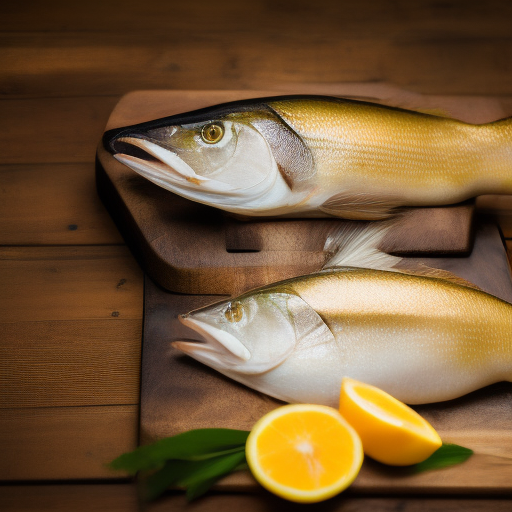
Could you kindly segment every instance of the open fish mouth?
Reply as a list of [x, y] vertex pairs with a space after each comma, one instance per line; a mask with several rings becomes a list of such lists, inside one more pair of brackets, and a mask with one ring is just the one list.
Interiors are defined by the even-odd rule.
[[201, 362], [218, 369], [222, 367], [227, 369], [247, 362], [251, 357], [251, 353], [236, 337], [225, 331], [217, 328], [207, 323], [193, 318], [189, 315], [180, 315], [178, 318], [181, 323], [190, 328], [200, 335], [202, 341], [185, 340], [172, 342], [172, 346], [180, 350]]
[[175, 188], [182, 189], [201, 190], [205, 192], [225, 194], [234, 190], [232, 185], [205, 177], [198, 174], [175, 153], [149, 140], [136, 137], [125, 136], [117, 138], [111, 143], [114, 158], [163, 188], [171, 189]]

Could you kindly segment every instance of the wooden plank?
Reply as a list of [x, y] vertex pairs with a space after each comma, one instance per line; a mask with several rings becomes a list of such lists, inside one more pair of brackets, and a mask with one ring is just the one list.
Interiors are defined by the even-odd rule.
[[[512, 57], [512, 46], [510, 37], [483, 40], [472, 35], [460, 37], [452, 34], [435, 33], [418, 38], [409, 34], [394, 41], [393, 49], [388, 54], [390, 60], [386, 59], [385, 80], [413, 90], [435, 93], [464, 94], [483, 94], [506, 95], [512, 84], [512, 79], [509, 70], [504, 73]], [[491, 84], [486, 80], [490, 77], [505, 80], [501, 85]]]
[[[314, 43], [278, 34], [273, 41], [262, 31], [248, 34], [241, 28], [224, 32], [210, 29], [203, 33], [196, 31], [192, 38], [189, 33], [169, 32], [163, 37], [146, 36], [139, 39], [128, 33], [86, 34], [58, 36], [42, 34], [24, 36], [20, 42], [20, 36], [3, 36], [4, 43], [0, 47], [0, 61], [5, 63], [0, 72], [0, 91], [6, 91], [9, 96], [49, 96], [100, 95], [107, 91], [111, 94], [122, 94], [134, 89], [176, 88], [180, 89], [242, 89], [269, 88], [277, 84], [315, 82], [321, 74], [323, 82], [368, 81], [385, 80], [385, 73], [374, 74], [385, 57], [390, 42], [376, 39], [319, 37]], [[234, 39], [238, 45], [231, 45]]]
[[84, 247], [0, 247], [0, 279], [3, 291], [0, 295], [0, 322], [4, 323], [41, 321], [109, 319], [113, 322], [126, 319], [140, 320], [142, 316], [142, 273], [125, 246], [86, 246]]
[[106, 97], [67, 98], [10, 100], [0, 101], [0, 130], [2, 134], [0, 141], [0, 153], [2, 157], [2, 164], [61, 163], [94, 162], [95, 148], [101, 136], [108, 117], [118, 98], [110, 96]]
[[79, 484], [19, 485], [6, 485], [0, 486], [0, 507], [5, 512], [67, 512], [71, 511], [78, 512], [90, 512], [91, 510], [99, 512], [134, 512], [139, 511], [136, 485], [132, 483], [121, 483], [99, 484]]
[[[67, 512], [71, 510], [78, 512], [100, 511], [111, 512], [127, 512], [139, 510], [136, 485], [130, 483], [120, 484], [16, 485], [5, 485], [0, 487], [0, 505], [5, 512]], [[349, 491], [331, 500], [313, 505], [316, 512], [437, 512], [441, 511], [448, 512], [509, 512], [512, 507], [512, 499], [487, 499], [479, 498], [465, 499], [445, 497], [394, 497], [390, 498], [359, 496]], [[169, 493], [158, 501], [144, 505], [143, 510], [150, 512], [166, 512], [170, 511], [203, 512], [234, 510], [243, 510], [249, 512], [262, 512], [277, 511], [288, 512], [301, 510], [305, 507], [278, 498], [263, 490], [254, 494], [239, 494], [211, 493], [189, 504], [183, 492]]]
[[507, 21], [512, 13], [509, 5], [496, 1], [486, 4], [470, 2], [462, 8], [456, 3], [443, 4], [424, 2], [415, 7], [400, 3], [366, 1], [350, 7], [327, 1], [320, 10], [303, 1], [292, 9], [287, 2], [269, 5], [262, 0], [245, 4], [231, 1], [220, 7], [203, 0], [194, 4], [158, 2], [149, 9], [134, 1], [82, 5], [75, 10], [61, 0], [43, 8], [32, 5], [30, 11], [9, 5], [1, 23], [4, 32], [0, 46], [0, 91], [5, 95], [52, 95], [121, 94], [135, 88], [181, 87], [194, 89], [213, 88], [244, 88], [267, 87], [279, 84], [316, 82], [321, 75], [323, 83], [346, 81], [386, 81], [432, 93], [479, 94], [509, 94], [511, 81], [508, 64], [512, 50], [512, 33]]
[[481, 39], [471, 33], [461, 41], [458, 37], [427, 33], [420, 38], [408, 32], [404, 35], [383, 37], [324, 33], [316, 36], [308, 31], [294, 36], [276, 31], [273, 39], [264, 31], [247, 32], [239, 27], [228, 31], [212, 29], [202, 32], [195, 29], [191, 32], [170, 30], [159, 37], [152, 35], [135, 36], [129, 31], [105, 34], [87, 33], [59, 35], [40, 33], [20, 36], [4, 35], [0, 51], [0, 60], [4, 63], [0, 72], [0, 97], [54, 96], [78, 96], [112, 94], [120, 95], [134, 89], [163, 88], [213, 89], [282, 88], [289, 84], [305, 84], [318, 81], [320, 75], [324, 84], [356, 81], [389, 82], [402, 87], [433, 94], [480, 94], [509, 95], [512, 81], [508, 67], [502, 62], [509, 62], [512, 54], [512, 36]]
[[[512, 499], [484, 499], [480, 498], [466, 499], [443, 497], [394, 497], [390, 498], [359, 496], [349, 490], [333, 499], [313, 505], [315, 512], [461, 512], [509, 512], [512, 507]], [[229, 510], [251, 512], [288, 512], [305, 510], [304, 505], [299, 505], [280, 499], [267, 492], [262, 491], [257, 494], [215, 494], [211, 493], [196, 501], [188, 503], [183, 493], [173, 493], [145, 507], [145, 512], [165, 512], [169, 511], [200, 512], [223, 511]]]
[[0, 480], [118, 478], [123, 475], [108, 469], [105, 464], [122, 453], [132, 450], [137, 446], [137, 433], [138, 405], [120, 405], [118, 406], [45, 408], [29, 409], [5, 409], [0, 415], [0, 443], [2, 458], [0, 465]]
[[50, 165], [14, 165], [0, 166], [0, 240], [3, 245], [77, 245], [118, 244], [124, 242], [96, 193], [95, 176], [93, 164], [52, 164]]
[[140, 353], [142, 321], [142, 273], [125, 246], [87, 246], [83, 247], [0, 247], [0, 280], [2, 287], [0, 298], [0, 386], [1, 390], [0, 407], [35, 407], [61, 405], [138, 403]]
[[[296, 0], [291, 9], [288, 2], [275, 3], [270, 10], [266, 0], [255, 0], [248, 4], [234, 0], [225, 0], [221, 6], [204, 0], [198, 0], [193, 4], [184, 3], [154, 2], [150, 10], [135, 0], [118, 0], [105, 3], [92, 1], [74, 6], [63, 0], [50, 0], [41, 5], [36, 2], [30, 4], [30, 9], [14, 3], [5, 6], [0, 24], [0, 31], [23, 32], [30, 31], [61, 32], [94, 30], [100, 32], [112, 31], [164, 35], [177, 30], [210, 29], [234, 30], [242, 21], [247, 30], [257, 30], [264, 26], [266, 30], [295, 33], [307, 26], [312, 33], [334, 32], [343, 24], [343, 32], [369, 34], [376, 30], [379, 35], [404, 31], [412, 33], [422, 30], [438, 29], [459, 32], [470, 29], [482, 35], [500, 35], [509, 33], [510, 26], [506, 21], [511, 14], [510, 5], [499, 0], [491, 0], [484, 5], [475, 0], [468, 0], [462, 4], [452, 1], [440, 3], [423, 0], [415, 2], [379, 2], [368, 0], [342, 5], [337, 2], [323, 2], [321, 9], [311, 5], [308, 0]], [[101, 6], [101, 16], [97, 16]]]
[[141, 335], [141, 320], [103, 320], [46, 321], [5, 323], [1, 326], [0, 349], [0, 390], [0, 408], [67, 406], [80, 405], [133, 404], [139, 402]]

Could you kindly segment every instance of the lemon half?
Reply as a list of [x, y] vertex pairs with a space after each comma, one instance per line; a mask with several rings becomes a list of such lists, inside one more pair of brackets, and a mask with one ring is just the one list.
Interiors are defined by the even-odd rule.
[[260, 419], [251, 431], [246, 444], [246, 455], [249, 466], [254, 476], [262, 486], [279, 496], [295, 502], [310, 503], [322, 501], [337, 494], [349, 486], [357, 476], [363, 461], [363, 448], [358, 435], [337, 410], [327, 406], [303, 404], [281, 406]]

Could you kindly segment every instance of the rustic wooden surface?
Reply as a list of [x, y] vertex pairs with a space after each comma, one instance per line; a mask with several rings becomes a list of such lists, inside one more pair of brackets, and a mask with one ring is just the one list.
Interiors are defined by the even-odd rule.
[[[137, 510], [137, 497], [132, 484], [119, 481], [102, 466], [115, 454], [135, 447], [138, 438], [139, 366], [142, 319], [142, 274], [94, 191], [94, 152], [110, 113], [122, 95], [134, 89], [270, 89], [282, 92], [335, 93], [341, 82], [386, 82], [421, 94], [464, 95], [480, 103], [479, 96], [498, 96], [505, 112], [512, 112], [512, 4], [504, 1], [397, 2], [369, 0], [351, 3], [329, 1], [235, 2], [137, 2], [133, 0], [75, 2], [53, 0], [5, 3], [0, 20], [0, 308], [1, 357], [0, 470], [0, 509], [5, 510]], [[509, 499], [453, 497], [365, 497], [349, 494], [341, 511], [510, 510]], [[293, 508], [266, 495], [214, 495], [189, 507], [180, 493], [150, 507], [155, 510], [225, 510], [239, 506], [251, 511]], [[510, 198], [490, 202], [479, 200], [482, 208], [501, 206], [500, 222], [507, 237], [512, 237]], [[331, 510], [329, 502], [318, 510]]]

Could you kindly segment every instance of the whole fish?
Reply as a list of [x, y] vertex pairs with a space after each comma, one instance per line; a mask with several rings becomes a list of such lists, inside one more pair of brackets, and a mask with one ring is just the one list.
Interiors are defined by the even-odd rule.
[[[478, 289], [448, 272], [422, 267], [398, 270], [402, 258], [388, 255], [376, 249], [390, 227], [389, 223], [383, 226], [350, 226], [332, 233], [325, 250], [333, 255], [326, 265], [333, 267], [314, 274], [294, 278], [248, 292], [236, 298], [218, 303], [180, 316], [180, 321], [201, 335], [203, 342], [185, 340], [172, 343], [175, 347], [231, 378], [248, 386], [285, 401], [323, 404], [337, 407], [342, 378], [346, 376], [377, 386], [405, 403], [416, 404], [449, 400], [498, 381], [512, 381], [512, 305]], [[368, 268], [356, 268], [354, 262]]]
[[344, 268], [291, 279], [181, 316], [180, 321], [201, 335], [205, 342], [177, 341], [172, 344], [199, 361], [250, 387], [287, 402], [316, 403], [337, 407], [342, 378], [346, 376], [377, 386], [404, 402], [412, 404], [436, 402], [452, 399], [495, 382], [512, 380], [512, 305], [484, 292], [442, 279], [371, 269]]
[[244, 216], [341, 217], [351, 219], [381, 219], [390, 216], [398, 207], [453, 204], [481, 194], [508, 194], [512, 192], [512, 121], [508, 119], [480, 125], [474, 125], [451, 119], [363, 102], [320, 96], [286, 96], [233, 102], [105, 132], [103, 143], [116, 159], [155, 183], [186, 198]]

